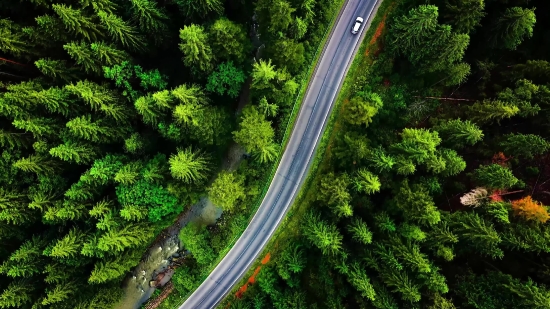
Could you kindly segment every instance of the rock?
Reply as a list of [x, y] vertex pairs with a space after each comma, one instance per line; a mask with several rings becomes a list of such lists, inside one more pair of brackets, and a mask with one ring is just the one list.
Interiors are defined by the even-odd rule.
[[149, 286], [152, 287], [156, 287], [157, 283], [157, 281], [155, 280], [153, 280], [149, 282]]

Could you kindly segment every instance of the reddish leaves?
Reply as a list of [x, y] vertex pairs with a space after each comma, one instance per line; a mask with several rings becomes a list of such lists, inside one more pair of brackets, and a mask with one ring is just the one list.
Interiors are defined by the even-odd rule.
[[536, 221], [542, 223], [547, 222], [550, 218], [550, 216], [545, 206], [538, 202], [533, 200], [531, 196], [527, 196], [523, 198], [512, 202], [512, 207], [516, 215], [520, 216], [529, 221]]

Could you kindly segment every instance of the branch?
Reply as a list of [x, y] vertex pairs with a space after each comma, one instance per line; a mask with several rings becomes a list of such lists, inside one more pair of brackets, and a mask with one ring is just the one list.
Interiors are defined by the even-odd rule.
[[424, 97], [420, 96], [412, 96], [416, 98], [432, 99], [443, 100], [460, 101], [468, 101], [473, 102], [476, 100], [464, 99], [455, 98], [441, 97], [434, 97], [428, 96]]

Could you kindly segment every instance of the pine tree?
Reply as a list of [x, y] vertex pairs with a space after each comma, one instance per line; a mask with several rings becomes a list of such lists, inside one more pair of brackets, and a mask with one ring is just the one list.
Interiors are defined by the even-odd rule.
[[452, 119], [454, 120], [449, 120], [438, 125], [434, 129], [444, 137], [443, 141], [457, 148], [462, 147], [468, 145], [472, 146], [483, 139], [484, 135], [482, 130], [475, 124], [469, 121], [470, 120], [463, 121], [460, 119]]
[[97, 156], [96, 151], [93, 146], [81, 143], [67, 142], [49, 150], [50, 155], [58, 158], [64, 161], [77, 163], [78, 164], [83, 164], [92, 162]]
[[521, 300], [521, 302], [526, 308], [541, 309], [550, 307], [550, 291], [546, 289], [542, 286], [539, 286], [529, 278], [526, 283], [521, 283], [517, 279], [505, 285], [508, 290], [518, 296]]
[[479, 185], [487, 188], [496, 189], [508, 189], [512, 187], [517, 184], [519, 180], [515, 177], [509, 169], [497, 164], [493, 164], [489, 165], [481, 166], [473, 171], [473, 177]]
[[221, 18], [217, 19], [208, 30], [209, 34], [209, 38], [212, 42], [212, 49], [215, 54], [227, 60], [235, 60], [237, 64], [242, 63], [250, 47], [250, 43], [248, 39], [246, 31], [243, 26], [232, 21], [222, 16]]
[[348, 225], [348, 231], [353, 234], [353, 239], [360, 243], [365, 244], [370, 244], [372, 241], [372, 234], [367, 225], [363, 222], [361, 218], [353, 217], [350, 225]]
[[208, 190], [208, 195], [214, 205], [216, 205], [227, 211], [232, 212], [237, 205], [238, 201], [246, 197], [244, 182], [245, 178], [233, 172], [229, 172], [221, 171]]
[[480, 26], [480, 20], [487, 14], [484, 12], [485, 6], [484, 0], [452, 0], [447, 2], [446, 7], [448, 12], [445, 16], [445, 18], [449, 19], [452, 25], [454, 25], [457, 31], [463, 33], [469, 33], [473, 31], [475, 27]]
[[38, 174], [53, 174], [57, 168], [57, 164], [53, 161], [39, 154], [35, 154], [28, 157], [22, 158], [13, 163], [13, 166], [25, 172], [32, 172]]
[[361, 192], [368, 194], [373, 194], [380, 191], [381, 185], [379, 178], [375, 175], [365, 169], [361, 169], [357, 171], [356, 177], [354, 177], [353, 182], [356, 191]]
[[425, 241], [427, 236], [425, 232], [419, 227], [417, 225], [406, 223], [402, 223], [398, 228], [398, 233], [399, 231], [400, 235], [409, 240], [420, 242]]
[[81, 11], [77, 9], [72, 9], [72, 6], [67, 6], [63, 4], [53, 4], [52, 7], [53, 9], [62, 21], [66, 29], [83, 37], [88, 41], [95, 41], [103, 35], [102, 30], [103, 30], [100, 26], [93, 23], [91, 18], [83, 15]]
[[160, 112], [153, 99], [150, 95], [140, 97], [135, 101], [134, 105], [138, 113], [143, 117], [143, 121], [148, 124], [153, 125], [157, 124], [160, 119]]
[[460, 157], [456, 151], [449, 149], [439, 149], [439, 153], [441, 157], [445, 162], [445, 168], [441, 174], [446, 177], [456, 175], [460, 173], [465, 170], [466, 166], [466, 162]]
[[34, 54], [33, 50], [34, 46], [30, 42], [25, 36], [25, 35], [21, 30], [20, 26], [8, 19], [0, 19], [0, 51], [13, 55], [17, 57], [30, 55]]
[[98, 239], [97, 248], [103, 251], [112, 251], [119, 252], [128, 248], [141, 246], [149, 241], [152, 235], [152, 227], [147, 225], [139, 224], [130, 224], [124, 226], [120, 229], [109, 230]]
[[30, 134], [26, 133], [11, 132], [0, 129], [0, 145], [3, 147], [20, 148], [24, 148], [28, 147], [31, 142], [31, 138]]
[[262, 110], [265, 117], [276, 117], [278, 109], [278, 107], [276, 104], [272, 104], [268, 102], [265, 96], [261, 98], [258, 106], [260, 110]]
[[106, 261], [102, 261], [96, 262], [89, 278], [88, 282], [92, 284], [98, 284], [106, 282], [115, 280], [121, 278], [129, 270], [138, 263], [141, 256], [135, 249], [125, 254], [117, 256], [116, 258]]
[[12, 282], [4, 289], [0, 295], [0, 308], [23, 308], [27, 304], [33, 301], [32, 293], [35, 289], [32, 284], [28, 281], [24, 280], [17, 280]]
[[83, 233], [77, 229], [73, 228], [62, 238], [57, 241], [51, 250], [50, 256], [57, 258], [66, 258], [73, 257], [80, 252], [83, 241], [85, 238]]
[[100, 109], [103, 110], [102, 107], [106, 105], [113, 104], [117, 103], [117, 98], [114, 92], [110, 90], [104, 85], [99, 85], [94, 83], [87, 80], [82, 80], [84, 81], [79, 81], [75, 84], [71, 84], [64, 86], [68, 91], [77, 96], [85, 102], [90, 106], [92, 110], [96, 110]]
[[173, 96], [185, 105], [205, 105], [209, 103], [209, 99], [204, 91], [201, 86], [195, 84], [189, 85], [183, 84], [178, 86], [171, 91], [171, 95]]
[[350, 283], [352, 285], [360, 292], [362, 296], [372, 301], [376, 299], [376, 293], [371, 283], [369, 278], [364, 270], [360, 267], [358, 263], [353, 263], [350, 267], [350, 271], [347, 279]]
[[89, 45], [82, 41], [80, 43], [74, 42], [66, 43], [63, 47], [71, 57], [71, 58], [75, 60], [77, 64], [83, 67], [86, 72], [91, 73], [102, 74], [102, 68], [98, 58], [94, 54]]
[[125, 51], [119, 50], [107, 43], [101, 42], [93, 42], [90, 46], [94, 56], [98, 58], [103, 66], [112, 66], [121, 63], [129, 58], [129, 55]]
[[398, 271], [391, 268], [381, 274], [382, 279], [387, 286], [393, 287], [393, 292], [400, 292], [401, 296], [404, 301], [412, 302], [416, 302], [420, 301], [421, 297], [420, 291], [420, 287], [409, 278], [407, 272], [402, 271]]
[[524, 39], [532, 37], [533, 33], [533, 28], [536, 22], [535, 8], [531, 9], [518, 7], [514, 7], [510, 8], [507, 8], [503, 14], [494, 22], [493, 26], [491, 39], [494, 47], [499, 47], [501, 46], [506, 49], [514, 50], [522, 43]]
[[69, 67], [65, 60], [52, 60], [48, 58], [43, 58], [45, 59], [40, 59], [34, 62], [35, 66], [45, 75], [56, 79], [58, 78], [66, 82], [69, 82], [77, 78], [78, 72], [73, 67]]
[[492, 224], [475, 213], [463, 211], [453, 213], [452, 218], [452, 224], [461, 241], [465, 245], [473, 248], [478, 252], [484, 255], [487, 255], [493, 258], [502, 258], [503, 252], [498, 246], [502, 240]]
[[183, 52], [184, 56], [182, 59], [186, 66], [205, 72], [210, 71], [213, 66], [213, 61], [215, 57], [208, 43], [208, 36], [203, 27], [195, 24], [189, 25], [180, 30], [180, 38], [181, 42], [179, 45], [180, 50]]
[[135, 28], [114, 14], [103, 11], [99, 11], [97, 14], [99, 17], [103, 25], [108, 31], [113, 40], [120, 42], [124, 47], [129, 48], [133, 50], [140, 50], [144, 48], [144, 41], [141, 36]]
[[352, 124], [359, 125], [367, 125], [372, 122], [372, 118], [377, 114], [378, 110], [383, 107], [383, 103], [379, 95], [375, 93], [370, 92], [362, 94], [361, 96], [354, 97], [348, 102], [348, 106], [346, 108], [347, 113], [345, 116], [346, 121]]
[[45, 306], [59, 303], [68, 300], [71, 296], [77, 292], [77, 285], [73, 282], [65, 282], [67, 283], [57, 284], [53, 289], [47, 290], [46, 296], [42, 299], [41, 304]]
[[312, 242], [317, 247], [325, 254], [335, 254], [341, 252], [342, 248], [342, 237], [336, 226], [325, 222], [326, 221], [321, 220], [319, 216], [311, 212], [305, 215], [302, 231], [308, 240]]
[[520, 111], [518, 107], [501, 101], [495, 100], [485, 100], [482, 102], [477, 102], [473, 105], [468, 107], [467, 112], [469, 119], [475, 122], [480, 124], [491, 123], [495, 121], [500, 124], [500, 120], [506, 119], [511, 117], [515, 115]]
[[120, 214], [122, 218], [128, 221], [139, 221], [144, 219], [147, 218], [148, 210], [147, 208], [143, 206], [133, 205], [123, 205], [122, 209], [120, 210]]
[[178, 150], [177, 154], [171, 156], [169, 160], [170, 167], [170, 171], [173, 177], [187, 183], [196, 183], [205, 180], [210, 169], [209, 164], [209, 157], [198, 151], [194, 151], [189, 147], [185, 149]]
[[104, 11], [108, 13], [114, 13], [118, 7], [118, 4], [115, 3], [111, 0], [80, 0], [80, 4], [81, 4], [83, 8], [87, 8], [88, 6], [92, 6], [93, 10], [97, 13], [97, 12]]
[[274, 141], [273, 141], [275, 133], [271, 124], [259, 111], [256, 106], [248, 106], [243, 109], [242, 118], [239, 124], [239, 130], [233, 132], [234, 140], [245, 148], [248, 153], [260, 152], [264, 149], [273, 145]]
[[129, 185], [134, 183], [138, 180], [139, 174], [139, 172], [143, 167], [141, 162], [132, 162], [130, 163], [125, 165], [115, 174], [114, 181], [118, 183]]
[[24, 119], [14, 120], [12, 123], [16, 128], [31, 132], [34, 136], [36, 138], [44, 136], [56, 136], [59, 132], [59, 127], [53, 119], [47, 118], [30, 118], [23, 120]]
[[155, 1], [147, 0], [131, 0], [132, 10], [137, 17], [139, 25], [141, 31], [146, 32], [159, 33], [167, 28], [165, 22], [168, 18], [165, 11], [162, 9], [157, 8], [157, 4]]
[[427, 225], [432, 226], [441, 221], [440, 213], [434, 203], [432, 198], [425, 189], [419, 186], [415, 186], [411, 189], [406, 181], [403, 182], [394, 198], [395, 205], [404, 212], [404, 215], [408, 218], [417, 222], [423, 225]]
[[255, 62], [253, 65], [252, 78], [252, 88], [259, 89], [263, 89], [271, 87], [270, 82], [277, 77], [277, 71], [275, 70], [275, 66], [271, 64], [271, 58], [267, 62], [261, 59], [260, 58], [259, 62]]
[[422, 163], [433, 157], [437, 146], [442, 142], [437, 132], [424, 129], [404, 128], [401, 134], [402, 141], [391, 146], [394, 151], [401, 153], [409, 159], [417, 163]]
[[541, 155], [547, 152], [550, 148], [550, 143], [540, 136], [532, 134], [516, 134], [512, 133], [504, 136], [505, 140], [499, 143], [499, 146], [502, 147], [506, 154], [512, 155], [516, 157], [528, 159], [532, 159], [537, 155]]
[[210, 13], [221, 14], [223, 11], [223, 2], [220, 0], [173, 0], [175, 4], [177, 4], [180, 9], [185, 15], [190, 16], [205, 16]]
[[124, 144], [124, 150], [127, 152], [131, 153], [136, 154], [142, 151], [144, 147], [145, 142], [144, 140], [139, 133], [132, 133], [129, 137], [125, 139]]

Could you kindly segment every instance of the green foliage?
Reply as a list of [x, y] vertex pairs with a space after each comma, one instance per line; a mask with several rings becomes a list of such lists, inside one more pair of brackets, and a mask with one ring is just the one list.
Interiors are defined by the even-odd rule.
[[179, 237], [181, 241], [186, 249], [192, 252], [194, 258], [199, 265], [206, 265], [213, 261], [215, 257], [215, 254], [209, 242], [209, 236], [205, 226], [201, 226], [190, 224], [183, 228], [180, 232]]
[[495, 189], [507, 189], [512, 187], [518, 183], [518, 180], [512, 173], [509, 169], [497, 164], [493, 164], [489, 165], [481, 166], [475, 170], [474, 169], [473, 176], [474, 180], [480, 185], [488, 188]]
[[229, 61], [219, 65], [216, 70], [211, 73], [208, 78], [208, 82], [206, 86], [206, 90], [212, 92], [222, 95], [227, 94], [229, 97], [234, 98], [238, 97], [242, 86], [245, 80], [245, 76], [244, 72], [240, 69], [235, 67], [231, 61]]
[[213, 66], [214, 55], [211, 48], [208, 43], [208, 36], [203, 27], [195, 24], [192, 24], [181, 29], [179, 35], [181, 42], [178, 46], [184, 55], [182, 59], [185, 65], [200, 71], [210, 71]]
[[504, 135], [505, 139], [499, 145], [504, 151], [507, 154], [522, 158], [529, 159], [533, 159], [534, 156], [543, 154], [550, 149], [550, 144], [544, 139], [540, 136], [532, 134], [518, 134], [510, 133], [512, 134]]
[[209, 194], [209, 197], [214, 204], [230, 212], [234, 210], [238, 202], [246, 197], [244, 182], [244, 177], [233, 172], [220, 172], [208, 190]]
[[[264, 115], [260, 114], [259, 110], [254, 106], [248, 106], [243, 109], [242, 117], [239, 126], [239, 130], [232, 133], [235, 141], [243, 146], [248, 153], [258, 153], [262, 154], [271, 152], [274, 142], [274, 136], [275, 134], [270, 122], [265, 119]], [[272, 156], [265, 160], [271, 162]]]
[[362, 125], [360, 124], [369, 125], [372, 121], [372, 119], [383, 105], [381, 97], [377, 93], [366, 92], [368, 93], [363, 93], [358, 96], [354, 97], [350, 100], [346, 109], [348, 114], [344, 117], [349, 123], [357, 125]]
[[535, 12], [534, 14], [535, 9], [530, 9], [518, 7], [511, 7], [513, 8], [508, 8], [494, 21], [493, 26], [492, 44], [496, 47], [500, 47], [512, 50], [516, 49], [521, 44], [525, 38], [530, 38], [533, 34], [533, 28], [536, 21]]
[[189, 148], [178, 150], [177, 154], [171, 156], [169, 160], [170, 167], [170, 171], [173, 177], [186, 183], [196, 183], [205, 180], [210, 169], [208, 160], [210, 159], [204, 154], [189, 147]]

